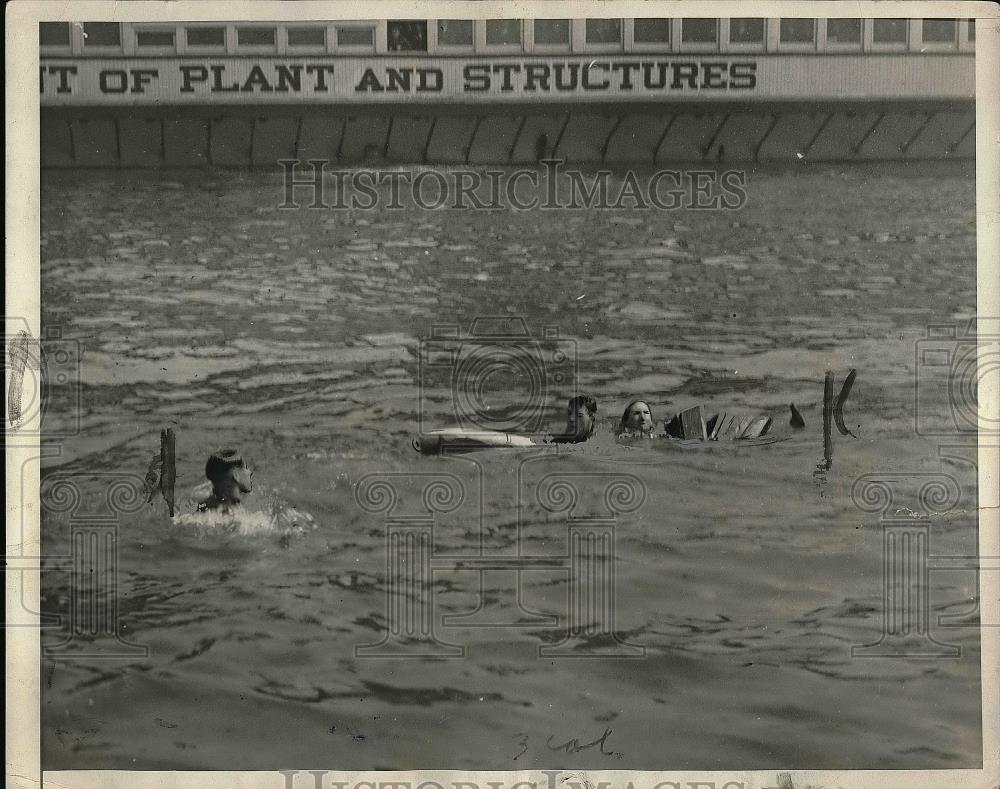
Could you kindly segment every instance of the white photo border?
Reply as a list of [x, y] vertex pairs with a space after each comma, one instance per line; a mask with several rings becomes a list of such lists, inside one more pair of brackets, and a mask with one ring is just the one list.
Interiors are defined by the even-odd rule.
[[[39, 165], [38, 22], [95, 19], [114, 21], [289, 21], [315, 19], [433, 18], [581, 18], [589, 16], [699, 16], [707, 11], [705, 2], [559, 2], [320, 2], [82, 1], [73, 3], [17, 0], [6, 6], [6, 314], [26, 317], [33, 337], [40, 330]], [[1000, 315], [1000, 156], [1000, 7], [990, 2], [754, 2], [711, 2], [710, 10], [717, 16], [812, 17], [976, 17], [976, 196], [979, 315]], [[6, 572], [6, 621], [35, 627], [6, 628], [6, 786], [24, 789], [46, 786], [74, 789], [126, 787], [130, 789], [219, 786], [285, 789], [287, 778], [282, 772], [212, 771], [40, 771], [40, 650], [37, 618], [25, 611], [21, 599], [38, 611], [39, 593], [38, 571]], [[1000, 628], [983, 627], [981, 668], [983, 767], [978, 770], [790, 770], [795, 786], [936, 789], [943, 787], [994, 787], [1000, 784]], [[6, 447], [7, 543], [28, 555], [39, 554], [38, 485], [39, 444], [21, 440]], [[587, 782], [649, 789], [661, 782], [742, 782], [746, 788], [774, 786], [780, 765], [768, 771], [586, 771]], [[523, 780], [547, 786], [548, 775], [536, 770], [525, 772], [428, 770], [397, 772], [332, 770], [324, 780], [347, 783], [391, 781], [435, 781], [445, 787], [457, 781], [502, 782], [505, 788]], [[979, 443], [979, 501], [997, 500], [998, 450]], [[995, 508], [980, 508], [980, 556], [1000, 556], [1000, 515]], [[981, 575], [981, 613], [984, 621], [1000, 622], [1000, 572]], [[998, 419], [1000, 391], [979, 391], [984, 419]], [[21, 488], [24, 467], [35, 469], [27, 490]], [[28, 532], [22, 535], [22, 512]], [[303, 771], [324, 765], [302, 765]]]

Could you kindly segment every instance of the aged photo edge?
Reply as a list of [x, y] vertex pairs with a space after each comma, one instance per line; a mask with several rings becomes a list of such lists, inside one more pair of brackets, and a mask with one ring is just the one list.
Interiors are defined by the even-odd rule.
[[[24, 0], [7, 5], [5, 32], [7, 77], [6, 108], [6, 315], [24, 316], [37, 337], [40, 323], [39, 185], [38, 20], [88, 16], [125, 20], [218, 18], [240, 17], [241, 4], [220, 2], [139, 3], [82, 2], [73, 6]], [[6, 782], [11, 787], [192, 787], [210, 784], [249, 787], [282, 787], [279, 772], [165, 772], [73, 771], [40, 773], [40, 647], [38, 630], [23, 626], [5, 628], [6, 662]], [[976, 181], [978, 314], [1000, 314], [1000, 127], [1000, 10], [993, 3], [852, 3], [849, 11], [867, 16], [973, 16], [992, 20], [978, 34], [976, 60]], [[983, 770], [912, 771], [793, 771], [797, 781], [831, 787], [907, 787], [974, 786], [989, 789], [1000, 782], [1000, 648], [1000, 628], [981, 628]], [[40, 542], [38, 510], [38, 442], [6, 447], [7, 547], [37, 548]], [[267, 19], [313, 18], [333, 14], [374, 19], [397, 7], [399, 16], [429, 16], [448, 3], [428, 3], [417, 11], [412, 3], [348, 5], [261, 2], [241, 5], [248, 18]], [[744, 781], [748, 787], [774, 786], [778, 765], [774, 771], [677, 772], [587, 771], [587, 780], [642, 787], [670, 779]], [[468, 772], [433, 769], [407, 772], [354, 771], [330, 774], [350, 783], [373, 779], [447, 781], [545, 781], [540, 772]], [[39, 605], [39, 572], [27, 567], [14, 573], [9, 563], [6, 574], [6, 622], [18, 625], [33, 624], [20, 603], [35, 611]], [[979, 501], [997, 500], [1000, 447], [979, 445]], [[802, 16], [847, 15], [836, 3], [761, 3], [752, 6], [770, 16]], [[1000, 556], [1000, 511], [984, 507], [980, 511], [980, 556]], [[1000, 622], [1000, 572], [981, 575], [982, 620]], [[463, 12], [478, 16], [495, 13], [537, 15], [543, 4], [468, 3]], [[1000, 391], [980, 392], [981, 408], [995, 420], [1000, 412]], [[611, 16], [636, 4], [620, 2], [601, 4], [600, 11]], [[36, 472], [26, 490], [21, 487], [21, 469], [33, 460]], [[658, 3], [669, 12], [703, 7], [701, 3]], [[282, 765], [283, 768], [334, 769], [335, 765]], [[716, 10], [723, 15], [735, 3], [720, 3]], [[22, 514], [30, 532], [22, 542]], [[644, 14], [651, 13], [650, 4], [643, 3]]]

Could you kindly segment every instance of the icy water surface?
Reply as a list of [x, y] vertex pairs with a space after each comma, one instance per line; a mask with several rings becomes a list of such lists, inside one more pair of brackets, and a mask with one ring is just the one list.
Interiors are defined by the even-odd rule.
[[[853, 480], [873, 472], [949, 473], [962, 485], [962, 505], [934, 522], [933, 551], [947, 556], [975, 551], [975, 472], [966, 462], [939, 460], [937, 443], [914, 434], [914, 343], [931, 323], [965, 321], [975, 310], [974, 181], [961, 167], [906, 164], [873, 169], [827, 168], [752, 174], [742, 211], [620, 211], [533, 212], [277, 210], [281, 188], [274, 174], [45, 173], [42, 197], [42, 320], [82, 346], [80, 428], [44, 470], [80, 474], [84, 505], [100, 510], [107, 471], [143, 474], [165, 426], [177, 431], [179, 497], [190, 511], [209, 451], [236, 445], [254, 462], [258, 499], [292, 505], [311, 517], [275, 526], [264, 518], [233, 528], [171, 522], [161, 501], [121, 520], [117, 595], [124, 637], [149, 648], [148, 657], [43, 661], [43, 764], [45, 768], [265, 769], [300, 765], [351, 768], [918, 768], [975, 766], [980, 760], [979, 637], [973, 626], [936, 631], [963, 654], [954, 660], [852, 659], [850, 646], [878, 641], [882, 624], [880, 531], [850, 500]], [[580, 474], [589, 495], [614, 474], [633, 475], [646, 501], [615, 521], [616, 626], [622, 640], [645, 649], [641, 659], [539, 657], [537, 648], [560, 641], [544, 617], [567, 617], [566, 573], [544, 566], [521, 575], [522, 605], [539, 616], [503, 629], [453, 621], [442, 638], [468, 647], [465, 659], [355, 657], [355, 647], [380, 641], [386, 626], [386, 524], [355, 502], [355, 485], [368, 474], [395, 474], [407, 507], [425, 473], [450, 475], [467, 493], [463, 506], [436, 523], [434, 598], [437, 616], [481, 611], [511, 617], [515, 571], [477, 572], [448, 556], [564, 555], [567, 523], [530, 499], [547, 475]], [[453, 423], [450, 389], [418, 387], [417, 347], [433, 326], [497, 314], [524, 317], [533, 332], [552, 325], [575, 347], [581, 387], [598, 397], [602, 427], [589, 445], [448, 459], [421, 457], [410, 446], [421, 409], [442, 426]], [[780, 442], [758, 447], [616, 446], [608, 426], [634, 396], [647, 399], [657, 420], [696, 403], [774, 413]], [[859, 371], [845, 414], [858, 439], [835, 435], [833, 468], [819, 476], [823, 374]], [[954, 571], [935, 575], [934, 613], [973, 611], [974, 576]], [[44, 611], [67, 614], [72, 594], [66, 573], [43, 577]], [[70, 523], [65, 514], [44, 514], [45, 552], [68, 552]], [[46, 428], [56, 432], [71, 423], [70, 398], [58, 391]], [[551, 746], [596, 740], [610, 729], [605, 746], [573, 753]], [[544, 426], [559, 429], [563, 403], [547, 399]], [[787, 402], [798, 404], [808, 428], [788, 429]], [[901, 482], [913, 510], [917, 481]]]

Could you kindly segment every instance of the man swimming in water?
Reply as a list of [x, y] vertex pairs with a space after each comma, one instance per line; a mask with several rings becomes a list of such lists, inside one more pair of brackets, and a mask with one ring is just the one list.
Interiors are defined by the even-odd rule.
[[244, 494], [252, 492], [251, 472], [246, 466], [240, 453], [233, 449], [226, 449], [212, 453], [206, 464], [205, 475], [212, 484], [212, 491], [210, 496], [198, 504], [198, 512], [213, 510], [228, 511], [231, 506], [239, 505]]
[[652, 437], [654, 424], [649, 405], [645, 401], [635, 400], [628, 404], [623, 413], [618, 429], [618, 437]]
[[552, 443], [581, 443], [586, 441], [592, 436], [596, 426], [597, 403], [594, 397], [587, 395], [579, 395], [569, 399], [567, 405], [567, 423], [565, 431], [552, 437]]

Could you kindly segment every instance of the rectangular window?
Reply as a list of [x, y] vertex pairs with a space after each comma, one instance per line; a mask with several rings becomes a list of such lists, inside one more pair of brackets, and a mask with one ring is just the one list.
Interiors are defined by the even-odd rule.
[[568, 19], [534, 19], [534, 44], [539, 45], [568, 45], [570, 41], [570, 23]]
[[408, 21], [387, 21], [387, 47], [389, 51], [406, 51], [427, 52], [427, 21]]
[[796, 44], [812, 43], [815, 39], [815, 19], [791, 18], [783, 18], [780, 20], [779, 39], [781, 43]]
[[969, 19], [969, 33], [968, 37], [970, 41], [975, 41], [975, 19]]
[[587, 44], [622, 44], [622, 23], [620, 19], [586, 19], [585, 28], [585, 40]]
[[956, 19], [923, 19], [923, 41], [927, 43], [954, 43], [956, 40]]
[[265, 27], [237, 27], [237, 42], [238, 46], [274, 46], [276, 39], [276, 29]]
[[730, 18], [730, 42], [742, 44], [763, 44], [765, 36], [765, 20], [762, 18]]
[[188, 46], [201, 47], [206, 47], [210, 46], [217, 47], [225, 45], [225, 27], [192, 27], [185, 29], [186, 42]]
[[39, 40], [41, 46], [70, 46], [70, 25], [67, 23], [51, 22], [39, 22]]
[[472, 20], [438, 20], [438, 44], [448, 46], [461, 46], [472, 47], [474, 42], [474, 29]]
[[829, 43], [842, 44], [860, 44], [862, 30], [860, 18], [842, 18], [832, 19], [827, 19], [827, 40]]
[[162, 47], [173, 48], [175, 43], [175, 32], [172, 30], [138, 30], [136, 33], [136, 42], [138, 47]]
[[289, 27], [287, 30], [287, 42], [289, 46], [314, 47], [324, 47], [326, 42], [326, 30], [322, 27]]
[[486, 21], [486, 43], [491, 46], [516, 45], [521, 45], [521, 19], [496, 19]]
[[93, 22], [83, 23], [84, 39], [85, 46], [94, 46], [117, 47], [121, 46], [120, 31], [120, 23]]
[[671, 24], [670, 19], [646, 18], [636, 18], [633, 24], [633, 42], [642, 44], [669, 43]]
[[907, 41], [907, 19], [895, 18], [873, 19], [873, 43], [900, 43], [905, 44]]
[[686, 18], [681, 20], [681, 43], [716, 43], [718, 39], [717, 18]]
[[343, 26], [345, 27], [336, 27], [337, 45], [345, 47], [370, 47], [374, 46], [374, 27]]

